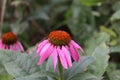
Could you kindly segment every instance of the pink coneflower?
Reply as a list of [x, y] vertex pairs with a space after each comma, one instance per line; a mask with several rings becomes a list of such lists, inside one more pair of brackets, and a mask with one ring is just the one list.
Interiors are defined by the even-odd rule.
[[60, 62], [65, 69], [69, 69], [67, 68], [72, 66], [72, 62], [71, 58], [73, 58], [74, 61], [78, 62], [80, 58], [80, 53], [79, 55], [78, 50], [81, 50], [83, 53], [83, 49], [73, 40], [72, 40], [70, 36], [67, 32], [59, 30], [58, 30], [51, 32], [48, 37], [49, 38], [43, 41], [39, 43], [41, 44], [38, 44], [37, 48], [37, 52], [36, 57], [39, 56], [40, 56], [40, 61], [39, 59], [38, 65], [40, 65], [51, 55], [53, 60], [54, 66], [54, 71], [56, 68], [56, 66], [58, 62], [58, 58], [60, 61]]
[[24, 49], [20, 42], [18, 41], [17, 37], [14, 33], [10, 32], [8, 32], [3, 35], [1, 40], [0, 41], [0, 49], [8, 50], [19, 51], [24, 52]]

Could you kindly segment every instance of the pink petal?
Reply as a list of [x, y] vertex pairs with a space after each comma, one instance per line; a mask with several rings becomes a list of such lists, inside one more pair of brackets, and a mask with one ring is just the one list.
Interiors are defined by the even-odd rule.
[[15, 51], [18, 51], [19, 47], [17, 44], [14, 44], [13, 47]]
[[10, 45], [9, 51], [10, 50], [14, 50], [13, 45]]
[[48, 40], [45, 40], [39, 44], [37, 48], [37, 53], [35, 57], [39, 56], [39, 54], [42, 49], [48, 42]]
[[67, 46], [64, 47], [68, 50], [69, 50], [69, 47]]
[[72, 65], [72, 63], [69, 51], [63, 46], [62, 47], [62, 52], [63, 52], [67, 62], [70, 68]]
[[50, 43], [47, 43], [42, 49], [40, 53], [38, 54], [41, 56], [48, 50], [51, 45]]
[[45, 44], [48, 43], [48, 40], [45, 40], [41, 42], [38, 44], [38, 47], [40, 47], [40, 46]]
[[45, 52], [45, 53], [41, 55], [40, 60], [38, 64], [39, 65], [40, 65], [49, 57], [53, 50], [53, 45], [49, 46], [49, 47]]
[[[40, 51], [42, 52], [37, 53], [35, 57], [35, 58], [39, 56], [43, 55], [50, 46], [52, 44], [48, 43], [46, 45], [45, 43], [45, 47], [44, 45]], [[38, 49], [39, 49], [39, 48], [38, 47]]]
[[5, 44], [2, 44], [2, 49], [5, 49]]
[[52, 57], [54, 65], [54, 72], [56, 70], [57, 60], [58, 62], [57, 56], [58, 56], [56, 48], [54, 48], [52, 55]]
[[5, 45], [5, 49], [8, 50], [8, 45]]
[[70, 52], [73, 59], [77, 62], [79, 61], [80, 57], [79, 53], [78, 52], [73, 46], [74, 45], [70, 45]]
[[70, 45], [71, 43], [74, 47], [80, 49], [83, 53], [84, 51], [81, 46], [78, 45], [75, 41], [71, 40]]
[[60, 47], [57, 47], [57, 51], [60, 59], [60, 61], [63, 67], [66, 69], [68, 68], [67, 62], [65, 58], [64, 53], [61, 51]]
[[24, 52], [24, 49], [22, 45], [18, 40], [17, 43], [19, 45], [20, 51]]
[[0, 40], [0, 48], [2, 48], [2, 40]]

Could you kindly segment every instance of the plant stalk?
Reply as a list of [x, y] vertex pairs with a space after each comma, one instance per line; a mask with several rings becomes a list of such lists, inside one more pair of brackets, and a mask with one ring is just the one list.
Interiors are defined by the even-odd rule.
[[62, 64], [61, 63], [59, 58], [58, 60], [58, 65], [60, 76], [59, 80], [63, 80], [64, 75], [63, 70]]

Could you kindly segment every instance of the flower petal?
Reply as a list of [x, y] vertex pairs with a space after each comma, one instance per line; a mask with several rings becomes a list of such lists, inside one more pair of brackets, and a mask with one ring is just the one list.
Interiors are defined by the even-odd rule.
[[39, 44], [37, 48], [40, 48], [38, 49], [37, 49], [37, 53], [39, 53], [43, 47], [44, 45], [48, 43], [48, 40], [45, 40]]
[[0, 40], [0, 49], [2, 49], [2, 40]]
[[40, 52], [37, 53], [35, 57], [35, 58], [39, 56], [40, 56], [45, 53], [45, 52], [49, 47], [49, 46], [52, 44], [48, 43], [46, 44], [42, 47], [37, 49], [38, 51], [40, 48]]
[[60, 59], [60, 61], [63, 67], [66, 69], [68, 68], [67, 62], [65, 58], [64, 53], [61, 51], [60, 47], [57, 47], [57, 51]]
[[18, 52], [19, 48], [18, 44], [14, 44], [13, 47], [16, 52], [17, 50]]
[[58, 61], [57, 57], [58, 55], [56, 48], [54, 48], [52, 55], [52, 57], [54, 65], [54, 72], [56, 70], [56, 66]]
[[51, 45], [50, 43], [47, 43], [42, 49], [40, 53], [39, 52], [39, 56], [43, 55], [49, 48]]
[[4, 44], [5, 45], [5, 49], [8, 50], [8, 45]]
[[70, 45], [70, 52], [73, 59], [77, 62], [79, 61], [80, 57], [80, 56], [78, 52], [74, 47], [73, 45]]
[[41, 42], [38, 44], [38, 48], [39, 47], [46, 44], [47, 42], [48, 44], [48, 40], [45, 40]]
[[24, 49], [22, 45], [18, 40], [17, 43], [19, 46], [20, 51], [24, 52]]
[[71, 40], [70, 45], [71, 43], [74, 47], [80, 49], [83, 53], [84, 51], [81, 46], [80, 46], [73, 40]]
[[48, 40], [45, 40], [39, 44], [37, 48], [37, 53], [35, 57], [39, 56], [40, 53], [42, 49], [48, 42]]
[[40, 60], [38, 64], [39, 65], [40, 65], [49, 57], [53, 50], [53, 45], [49, 46], [48, 48], [45, 52], [45, 53], [41, 55]]
[[14, 51], [13, 45], [10, 45], [10, 46], [9, 50], [13, 50]]
[[62, 52], [63, 52], [67, 62], [70, 68], [72, 65], [72, 63], [69, 51], [63, 46], [62, 47]]

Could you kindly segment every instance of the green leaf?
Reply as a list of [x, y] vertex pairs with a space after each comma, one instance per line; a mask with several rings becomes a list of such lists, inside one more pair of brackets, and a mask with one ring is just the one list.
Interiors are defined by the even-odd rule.
[[38, 80], [42, 78], [46, 77], [46, 72], [42, 70], [45, 70], [44, 64], [40, 66], [37, 65], [37, 60], [34, 60], [36, 59], [32, 56], [33, 54], [32, 55], [24, 53], [17, 52], [11, 51], [4, 51], [0, 50], [0, 60], [3, 64], [8, 73], [14, 77], [15, 77], [15, 80]]
[[110, 52], [113, 52], [111, 53], [116, 52], [120, 52], [120, 45], [115, 45], [117, 46], [114, 46], [110, 48]]
[[110, 71], [109, 76], [110, 80], [120, 80], [120, 70], [115, 70], [111, 72]]
[[108, 76], [109, 80], [120, 80], [120, 75], [119, 77], [120, 73], [120, 70], [118, 69], [117, 68], [119, 64], [117, 64], [113, 62], [111, 62], [107, 68], [107, 72], [106, 72]]
[[115, 37], [116, 39], [117, 35], [112, 29], [108, 28], [107, 28], [104, 26], [100, 26], [100, 30], [109, 34], [111, 37]]
[[104, 33], [101, 33], [97, 35], [93, 38], [92, 38], [85, 43], [87, 44], [86, 47], [85, 51], [86, 49], [86, 54], [93, 56], [95, 59], [95, 60], [89, 67], [88, 71], [92, 74], [98, 77], [98, 78], [102, 77], [102, 76], [104, 73], [108, 64], [109, 57], [108, 52], [109, 54], [109, 48], [106, 44], [106, 42], [110, 41], [109, 40], [109, 36], [110, 37], [108, 34]]
[[7, 72], [4, 67], [2, 63], [0, 61], [0, 80], [12, 80], [13, 77], [7, 73]]
[[117, 36], [117, 41], [119, 45], [120, 43], [120, 22], [118, 21], [119, 22], [114, 22], [112, 25], [112, 29], [116, 32]]
[[80, 0], [81, 3], [86, 6], [94, 6], [106, 1], [107, 0]]
[[116, 0], [112, 7], [113, 10], [115, 11], [120, 10], [120, 1], [118, 0], [117, 2]]
[[116, 33], [120, 36], [120, 25], [119, 27], [120, 23], [118, 22], [114, 22], [112, 25], [113, 31], [114, 29]]
[[119, 13], [120, 15], [120, 10], [119, 10], [115, 12], [112, 16], [110, 20], [112, 21], [119, 20], [120, 20], [120, 16]]
[[89, 73], [82, 73], [84, 74], [79, 74], [75, 76], [68, 80], [102, 80], [100, 79], [99, 79], [95, 76]]
[[54, 66], [52, 65], [54, 65], [52, 59], [52, 57], [49, 57], [48, 61], [47, 59], [46, 67], [47, 75], [48, 75], [54, 79], [58, 79], [59, 77], [59, 72], [57, 67], [55, 72], [54, 70]]
[[0, 75], [0, 80], [13, 80], [13, 77], [12, 76], [8, 74], [3, 74], [5, 75]]
[[71, 80], [72, 78], [73, 77], [77, 75], [78, 73], [82, 73], [86, 71], [89, 64], [90, 65], [93, 61], [93, 57], [87, 56], [82, 57], [84, 56], [82, 56], [80, 61], [78, 63], [74, 62], [72, 67], [67, 70], [66, 69], [65, 76], [65, 80]]
[[66, 22], [72, 33], [74, 37], [74, 38], [77, 42], [81, 43], [85, 40], [87, 39], [85, 38], [88, 38], [94, 34], [92, 33], [96, 30], [95, 25], [95, 19], [90, 8], [87, 7], [82, 5], [81, 4], [79, 0], [73, 0], [72, 6], [71, 7], [66, 14], [66, 19], [67, 21]]

